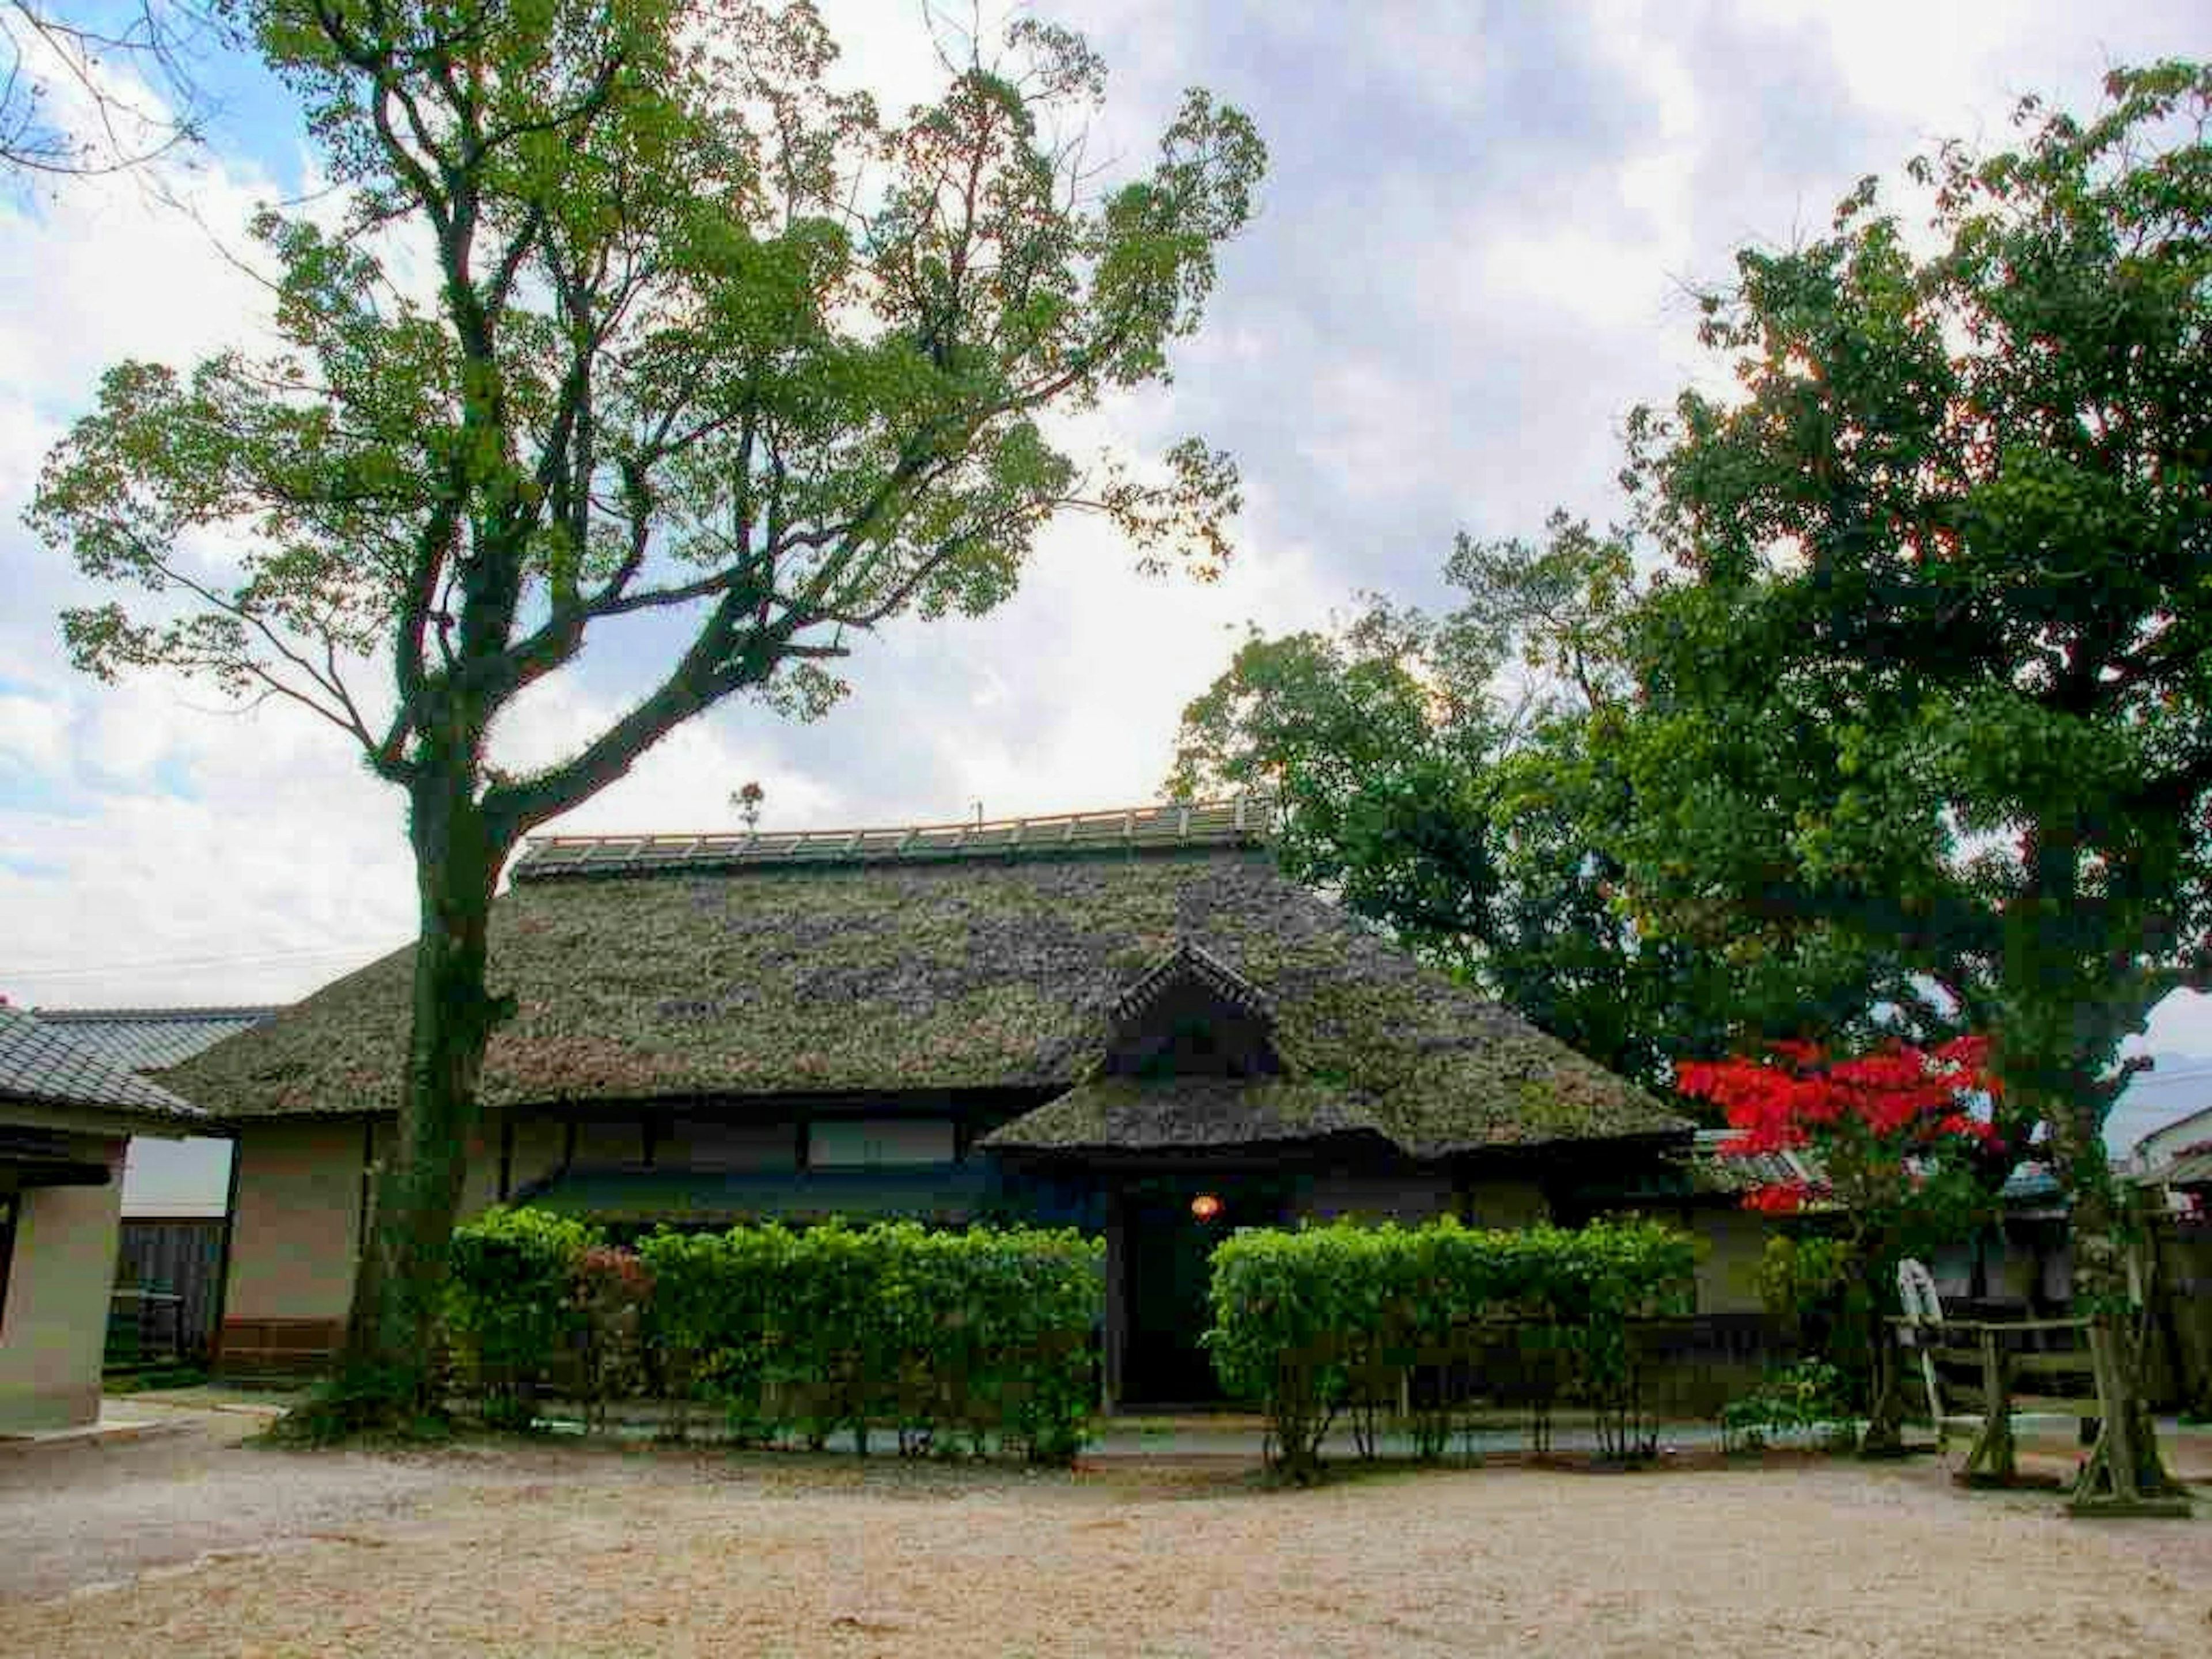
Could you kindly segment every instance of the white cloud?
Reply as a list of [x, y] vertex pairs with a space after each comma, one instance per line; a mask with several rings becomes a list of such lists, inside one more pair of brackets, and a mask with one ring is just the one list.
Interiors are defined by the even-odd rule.
[[67, 726], [63, 712], [49, 701], [22, 695], [0, 695], [0, 760], [46, 773], [58, 772], [65, 763], [67, 751]]

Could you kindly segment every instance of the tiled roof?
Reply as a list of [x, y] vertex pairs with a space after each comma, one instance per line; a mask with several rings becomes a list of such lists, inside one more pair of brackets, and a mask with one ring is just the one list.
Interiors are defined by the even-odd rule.
[[106, 1059], [54, 1027], [18, 1009], [0, 1006], [0, 1101], [53, 1107], [92, 1109], [176, 1122], [204, 1119], [206, 1115], [175, 1095]]
[[132, 1072], [149, 1072], [179, 1064], [230, 1035], [264, 1020], [279, 1011], [274, 1006], [210, 1006], [205, 1007], [33, 1010], [40, 1023], [64, 1030], [74, 1043]]
[[2212, 1187], [2212, 1143], [2185, 1147], [2148, 1177], [2160, 1184], [2176, 1188]]
[[1727, 1150], [1729, 1144], [1740, 1139], [1740, 1132], [1735, 1129], [1700, 1130], [1696, 1136], [1687, 1162], [1690, 1183], [1694, 1192], [1744, 1195], [1767, 1186], [1818, 1183], [1825, 1177], [1821, 1167], [1809, 1153], [1802, 1150], [1745, 1153]]
[[2064, 1205], [2063, 1190], [2055, 1173], [2046, 1164], [2038, 1162], [2021, 1163], [2008, 1174], [1999, 1192], [2000, 1201], [2009, 1208], [2018, 1209], [2040, 1205]]
[[968, 859], [1050, 858], [1145, 849], [1257, 845], [1271, 823], [1271, 805], [1260, 796], [1202, 803], [1174, 803], [1103, 811], [921, 826], [806, 831], [538, 837], [529, 841], [510, 872], [514, 881], [669, 870], [714, 870], [759, 866], [924, 863]]
[[1699, 1129], [1690, 1143], [1662, 1158], [1626, 1170], [1613, 1170], [1596, 1176], [1583, 1188], [1584, 1196], [1608, 1202], [1684, 1202], [1711, 1199], [1739, 1201], [1761, 1188], [1780, 1185], [1819, 1185], [1824, 1177], [1820, 1165], [1807, 1150], [1738, 1154], [1723, 1149], [1740, 1136], [1735, 1129]]

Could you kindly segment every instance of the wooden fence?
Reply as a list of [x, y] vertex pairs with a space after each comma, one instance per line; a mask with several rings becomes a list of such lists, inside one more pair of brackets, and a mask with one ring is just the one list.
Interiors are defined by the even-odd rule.
[[109, 1330], [108, 1362], [112, 1368], [149, 1364], [206, 1364], [212, 1352], [227, 1223], [222, 1218], [125, 1218], [122, 1224]]

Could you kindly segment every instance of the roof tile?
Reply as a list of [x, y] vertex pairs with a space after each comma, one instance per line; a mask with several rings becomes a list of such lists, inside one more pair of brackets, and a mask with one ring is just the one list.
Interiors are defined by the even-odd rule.
[[107, 1059], [54, 1026], [18, 1009], [0, 1005], [0, 1101], [51, 1107], [89, 1109], [173, 1122], [204, 1119], [207, 1115], [181, 1098]]
[[74, 1042], [131, 1071], [148, 1072], [174, 1066], [243, 1029], [264, 1020], [279, 1011], [274, 1006], [33, 1010], [33, 1016], [46, 1024], [63, 1030]]

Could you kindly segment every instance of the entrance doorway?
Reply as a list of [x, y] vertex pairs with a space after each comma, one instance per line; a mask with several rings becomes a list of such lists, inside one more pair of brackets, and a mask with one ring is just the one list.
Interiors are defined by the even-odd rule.
[[1279, 1182], [1246, 1178], [1211, 1181], [1202, 1178], [1148, 1181], [1123, 1189], [1121, 1288], [1126, 1333], [1120, 1392], [1122, 1404], [1153, 1407], [1217, 1405], [1224, 1398], [1200, 1336], [1210, 1327], [1210, 1257], [1214, 1246], [1239, 1227], [1278, 1224], [1285, 1213], [1285, 1194]]

